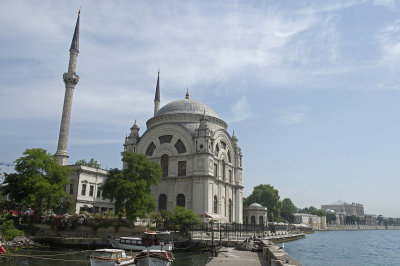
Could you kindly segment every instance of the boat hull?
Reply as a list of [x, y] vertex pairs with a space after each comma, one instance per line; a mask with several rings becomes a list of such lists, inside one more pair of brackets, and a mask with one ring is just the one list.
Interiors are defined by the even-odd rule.
[[148, 249], [155, 250], [159, 250], [172, 251], [172, 245], [166, 244], [168, 245], [153, 245], [149, 247], [148, 246], [131, 244], [127, 244], [121, 243], [118, 241], [113, 240], [111, 239], [110, 241], [111, 245], [115, 248], [127, 250], [133, 250], [140, 251]]
[[90, 265], [93, 266], [112, 266], [129, 265], [134, 265], [135, 261], [135, 259], [134, 258], [127, 260], [118, 262], [117, 260], [108, 260], [96, 258], [90, 258]]

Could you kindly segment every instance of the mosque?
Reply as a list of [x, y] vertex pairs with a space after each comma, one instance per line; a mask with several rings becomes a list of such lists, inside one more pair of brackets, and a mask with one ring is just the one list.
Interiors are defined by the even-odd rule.
[[[178, 205], [194, 211], [197, 214], [221, 221], [243, 223], [242, 153], [238, 143], [238, 139], [234, 134], [230, 135], [227, 130], [228, 124], [220, 118], [215, 111], [204, 103], [190, 98], [189, 91], [182, 99], [171, 102], [160, 108], [161, 101], [160, 92], [160, 73], [158, 73], [154, 103], [154, 116], [149, 118], [146, 124], [147, 128], [142, 135], [136, 121], [130, 129], [130, 134], [125, 138], [124, 150], [144, 154], [152, 161], [159, 162], [162, 168], [162, 178], [159, 184], [151, 188], [158, 210], [166, 210], [171, 211]], [[71, 184], [65, 190], [75, 198], [77, 212], [86, 206], [92, 208], [96, 211], [113, 210], [113, 203], [103, 200], [101, 196], [101, 186], [107, 175], [107, 171], [84, 166], [71, 165], [75, 172], [70, 176]], [[60, 165], [67, 165], [68, 154], [67, 149], [73, 92], [80, 77], [75, 73], [79, 51], [79, 27], [80, 15], [79, 13], [70, 50], [70, 56], [68, 72], [63, 75], [66, 89], [57, 151], [55, 155]]]

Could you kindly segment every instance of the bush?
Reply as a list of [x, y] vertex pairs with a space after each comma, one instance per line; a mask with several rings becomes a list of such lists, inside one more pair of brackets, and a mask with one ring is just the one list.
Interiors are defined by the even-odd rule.
[[7, 220], [0, 225], [0, 233], [4, 238], [7, 241], [9, 241], [22, 234], [22, 232], [18, 230], [14, 227], [13, 222], [12, 220]]

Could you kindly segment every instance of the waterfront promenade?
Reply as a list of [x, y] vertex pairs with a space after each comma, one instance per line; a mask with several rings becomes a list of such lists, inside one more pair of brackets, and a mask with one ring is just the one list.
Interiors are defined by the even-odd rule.
[[233, 248], [232, 246], [228, 248], [222, 248], [219, 253], [218, 257], [214, 257], [207, 265], [209, 266], [213, 266], [217, 265], [222, 266], [244, 266], [242, 265], [251, 266], [267, 266], [267, 260], [263, 256], [263, 252], [240, 251]]

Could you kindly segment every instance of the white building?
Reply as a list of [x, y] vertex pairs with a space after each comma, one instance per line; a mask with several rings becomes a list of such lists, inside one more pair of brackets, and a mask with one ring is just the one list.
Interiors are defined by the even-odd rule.
[[108, 172], [106, 170], [90, 167], [79, 165], [69, 165], [68, 167], [72, 169], [73, 171], [69, 177], [71, 183], [66, 186], [66, 193], [72, 195], [76, 203], [76, 213], [79, 213], [79, 211], [89, 208], [96, 212], [114, 211], [114, 204], [108, 200], [103, 200], [101, 188], [104, 181], [107, 177]]
[[249, 206], [244, 208], [244, 223], [246, 224], [267, 225], [268, 223], [268, 214], [267, 207], [264, 207], [258, 203], [253, 203]]
[[207, 105], [199, 101], [190, 99], [188, 92], [184, 99], [174, 101], [159, 109], [160, 101], [160, 89], [158, 76], [154, 106], [154, 116], [147, 121], [147, 130], [140, 136], [139, 129], [136, 123], [132, 126], [130, 134], [125, 140], [125, 150], [146, 154], [150, 160], [161, 163], [163, 175], [160, 184], [151, 188], [159, 211], [163, 209], [171, 211], [177, 206], [182, 206], [192, 210], [197, 214], [211, 213], [225, 216], [228, 221], [242, 223], [242, 188], [242, 156], [237, 137], [226, 132], [228, 125]]
[[295, 224], [304, 224], [308, 226], [314, 230], [319, 229], [326, 229], [326, 216], [322, 216], [322, 217], [315, 215], [303, 213], [295, 213], [294, 216], [295, 220], [294, 221]]

